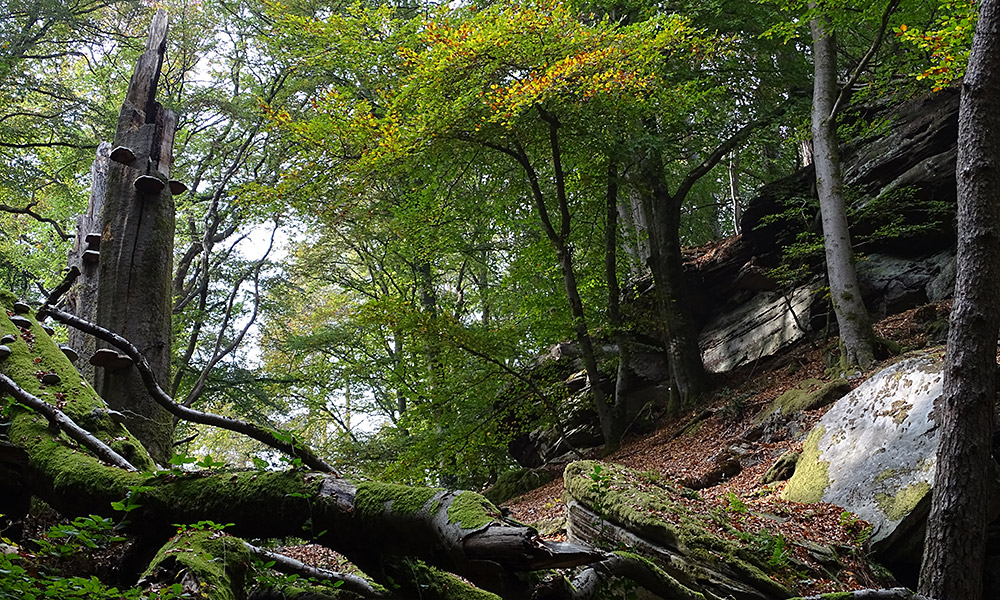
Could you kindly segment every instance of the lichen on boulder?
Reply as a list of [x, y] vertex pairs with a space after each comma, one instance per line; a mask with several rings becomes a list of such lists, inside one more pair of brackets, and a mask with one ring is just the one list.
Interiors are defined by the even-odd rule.
[[872, 547], [878, 552], [894, 540], [894, 531], [911, 531], [914, 521], [922, 521], [924, 515], [913, 513], [928, 492], [933, 481], [937, 444], [937, 416], [934, 409], [935, 400], [942, 394], [943, 364], [939, 349], [900, 361], [875, 374], [855, 390], [840, 400], [826, 413], [808, 436], [794, 474], [785, 491], [786, 500], [800, 502], [827, 502], [848, 509], [873, 525]]

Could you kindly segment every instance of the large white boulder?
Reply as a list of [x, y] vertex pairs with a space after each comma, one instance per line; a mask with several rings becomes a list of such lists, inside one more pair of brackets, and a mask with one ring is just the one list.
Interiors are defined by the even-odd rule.
[[826, 502], [840, 506], [856, 514], [874, 526], [871, 540], [874, 548], [895, 542], [903, 533], [910, 532], [923, 521], [922, 511], [914, 511], [931, 489], [935, 470], [938, 426], [934, 403], [942, 395], [943, 361], [940, 350], [898, 362], [874, 375], [855, 390], [836, 402], [808, 435], [800, 460], [785, 492], [787, 500], [802, 502]]

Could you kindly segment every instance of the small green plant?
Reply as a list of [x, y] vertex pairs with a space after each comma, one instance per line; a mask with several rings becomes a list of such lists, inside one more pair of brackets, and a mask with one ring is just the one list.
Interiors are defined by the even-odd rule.
[[867, 523], [852, 513], [845, 510], [840, 514], [840, 523], [852, 536], [857, 545], [864, 545], [868, 540], [873, 532], [873, 526]]
[[208, 520], [206, 520], [191, 524], [173, 524], [173, 526], [177, 528], [177, 533], [183, 533], [189, 531], [206, 531], [221, 532], [226, 528], [234, 525], [234, 523], [221, 524]]
[[109, 518], [104, 518], [97, 515], [92, 515], [85, 517], [77, 517], [71, 523], [53, 525], [37, 542], [41, 552], [48, 555], [65, 557], [77, 552], [102, 548], [113, 542], [124, 541], [124, 537], [113, 535], [114, 522]]
[[591, 488], [596, 497], [593, 508], [599, 515], [603, 515], [607, 495], [610, 491], [610, 476], [606, 474], [602, 474], [603, 469], [601, 464], [596, 463], [592, 471], [589, 476], [593, 482]]
[[732, 492], [728, 492], [725, 497], [728, 512], [742, 514], [748, 512], [748, 507], [741, 499]]
[[639, 475], [645, 480], [650, 483], [654, 485], [658, 485], [662, 482], [663, 478], [663, 474], [659, 471], [652, 469], [640, 472]]

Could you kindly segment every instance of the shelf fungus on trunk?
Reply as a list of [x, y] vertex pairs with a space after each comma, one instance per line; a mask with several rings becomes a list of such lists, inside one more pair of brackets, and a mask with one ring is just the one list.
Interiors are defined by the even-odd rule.
[[99, 262], [100, 255], [99, 251], [95, 250], [86, 250], [82, 256], [83, 262], [91, 264], [95, 264]]
[[126, 355], [110, 349], [98, 349], [90, 360], [90, 364], [97, 367], [102, 367], [109, 371], [118, 371], [132, 366], [133, 362], [131, 358]]
[[180, 195], [188, 191], [188, 186], [182, 182], [177, 180], [169, 180], [169, 186], [172, 196]]
[[55, 385], [60, 384], [62, 380], [60, 376], [56, 373], [52, 372], [46, 372], [39, 378], [41, 383], [48, 385]]
[[146, 195], [155, 195], [160, 193], [165, 187], [165, 182], [161, 178], [151, 175], [141, 175], [135, 179], [133, 184], [136, 191], [141, 194]]
[[4, 344], [5, 345], [0, 345], [0, 360], [4, 360], [10, 356], [12, 351], [8, 346]]
[[30, 329], [32, 325], [30, 320], [22, 316], [18, 315], [14, 315], [9, 317], [12, 323], [19, 328], [24, 329]]
[[13, 335], [7, 334], [0, 337], [0, 344], [4, 345], [9, 344], [16, 342], [17, 338]]
[[136, 157], [135, 153], [130, 148], [123, 146], [116, 146], [111, 152], [109, 158], [114, 161], [126, 165], [130, 165], [135, 161]]
[[13, 305], [13, 311], [17, 314], [26, 314], [32, 311], [29, 305], [23, 302], [15, 302]]
[[85, 238], [85, 242], [90, 249], [98, 249], [101, 243], [102, 237], [100, 233], [93, 232], [86, 234]]
[[79, 359], [79, 355], [75, 349], [67, 345], [61, 344], [60, 343], [59, 348], [70, 361], [75, 363]]

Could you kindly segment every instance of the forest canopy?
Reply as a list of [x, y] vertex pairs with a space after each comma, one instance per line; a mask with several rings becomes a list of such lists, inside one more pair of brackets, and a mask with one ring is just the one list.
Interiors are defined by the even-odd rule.
[[[332, 547], [344, 537], [406, 532], [434, 539], [423, 549], [401, 541], [384, 563], [377, 548], [360, 543], [345, 553], [381, 585], [439, 567], [506, 596], [517, 572], [600, 563], [607, 572], [665, 585], [670, 576], [640, 560], [538, 539], [469, 490], [483, 490], [518, 466], [511, 447], [531, 432], [566, 426], [566, 378], [582, 371], [582, 409], [593, 414], [608, 453], [651, 411], [629, 388], [634, 355], [664, 355], [669, 381], [662, 410], [673, 416], [699, 409], [713, 383], [702, 363], [697, 320], [685, 277], [685, 249], [739, 235], [744, 208], [764, 185], [825, 160], [812, 152], [817, 123], [824, 119], [835, 148], [871, 139], [892, 125], [875, 108], [946, 89], [964, 76], [979, 5], [969, 0], [861, 3], [850, 0], [591, 4], [550, 0], [431, 3], [277, 1], [6, 0], [0, 23], [0, 282], [11, 318], [15, 300], [31, 303], [35, 321], [3, 328], [14, 352], [4, 364], [6, 442], [27, 451], [44, 499], [67, 517], [94, 518], [80, 529], [112, 529], [109, 514], [122, 513], [117, 528], [160, 549], [174, 523], [225, 524], [247, 541], [290, 536], [290, 527]], [[108, 222], [90, 194], [103, 160], [111, 199], [117, 184], [133, 204], [161, 194], [171, 219], [167, 245], [151, 254], [162, 269], [162, 306], [111, 295], [91, 297], [98, 313], [161, 314], [165, 328], [148, 340], [133, 339], [112, 321], [79, 324], [61, 296], [84, 263], [100, 243], [101, 278], [128, 262], [113, 254]], [[25, 357], [45, 316], [58, 322], [51, 338], [60, 344], [88, 337], [132, 373], [133, 394], [151, 397], [149, 408], [101, 404], [108, 363], [70, 366], [54, 348], [35, 362], [70, 382], [84, 412], [68, 407], [63, 387], [51, 403], [86, 430], [72, 439], [124, 468], [112, 469], [89, 456], [70, 457], [66, 439], [40, 422], [23, 377], [36, 384]], [[788, 289], [823, 269], [823, 238], [814, 226], [785, 250], [766, 277]], [[258, 504], [232, 504], [194, 509], [227, 477]], [[129, 104], [143, 61], [156, 60], [151, 96]], [[784, 209], [811, 227], [820, 204], [812, 197]], [[567, 341], [580, 361], [571, 368], [541, 359]], [[158, 128], [142, 153], [122, 141], [148, 125]], [[365, 596], [385, 595], [369, 582], [343, 577], [339, 585]], [[833, 82], [832, 108], [817, 114], [820, 76]], [[150, 24], [170, 17], [162, 47], [152, 48]], [[65, 482], [49, 471], [61, 460], [82, 461]], [[155, 420], [167, 437], [154, 443], [135, 422]], [[140, 267], [132, 284], [152, 291], [150, 270]], [[835, 56], [826, 75], [819, 70], [823, 41]], [[249, 524], [255, 511], [275, 511], [275, 523]], [[66, 491], [70, 485], [91, 486], [77, 501]], [[237, 543], [226, 552], [262, 554]]]

